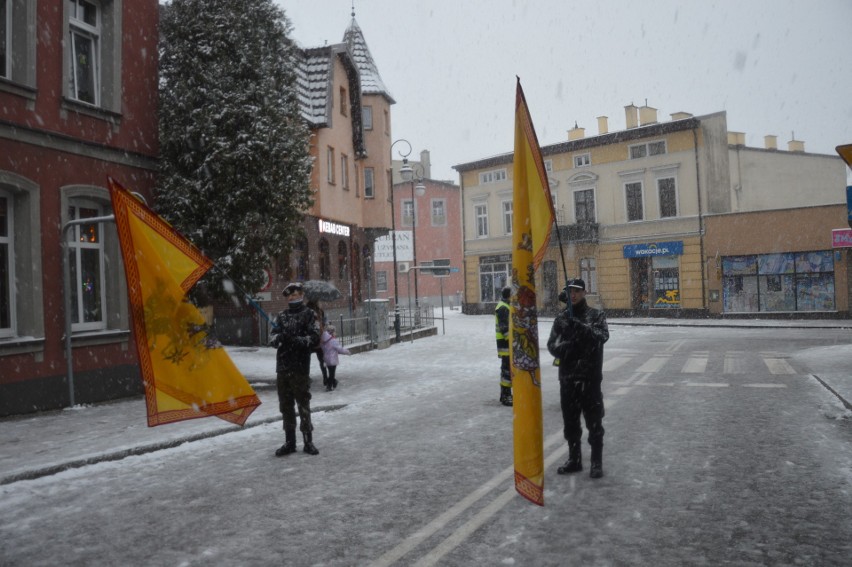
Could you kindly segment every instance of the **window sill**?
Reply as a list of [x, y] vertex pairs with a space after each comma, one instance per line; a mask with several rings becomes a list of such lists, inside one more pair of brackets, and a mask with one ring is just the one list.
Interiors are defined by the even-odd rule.
[[91, 346], [111, 344], [129, 341], [130, 334], [130, 330], [112, 329], [102, 331], [72, 332], [71, 340], [72, 344], [72, 348], [83, 346]]
[[122, 114], [100, 107], [83, 102], [78, 101], [64, 97], [61, 106], [62, 110], [78, 113], [100, 119], [116, 125], [120, 125]]
[[23, 97], [31, 101], [35, 101], [37, 97], [37, 89], [21, 83], [16, 82], [6, 78], [0, 77], [0, 91]]
[[11, 337], [9, 338], [0, 339], [0, 356], [8, 356], [22, 354], [28, 354], [38, 352], [42, 352], [44, 348], [45, 339], [33, 337]]

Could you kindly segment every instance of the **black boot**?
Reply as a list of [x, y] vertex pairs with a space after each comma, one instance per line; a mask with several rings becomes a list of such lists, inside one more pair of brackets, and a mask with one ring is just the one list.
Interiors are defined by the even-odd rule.
[[285, 444], [275, 451], [275, 455], [279, 457], [290, 454], [296, 451], [296, 442], [295, 427], [285, 427]]
[[513, 404], [512, 390], [509, 387], [501, 386], [500, 402], [502, 405], [511, 407]]
[[569, 458], [562, 466], [558, 467], [557, 472], [559, 474], [567, 474], [583, 471], [581, 452], [581, 444], [580, 440], [575, 442], [569, 442]]
[[602, 478], [604, 475], [602, 467], [602, 444], [592, 445], [591, 454], [591, 458], [590, 477], [595, 479]]
[[311, 455], [315, 455], [319, 454], [318, 449], [313, 445], [312, 440], [312, 432], [303, 432], [304, 446], [304, 452]]

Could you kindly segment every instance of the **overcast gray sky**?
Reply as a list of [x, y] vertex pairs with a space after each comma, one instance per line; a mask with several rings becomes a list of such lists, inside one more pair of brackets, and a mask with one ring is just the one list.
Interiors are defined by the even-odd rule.
[[[672, 112], [684, 111], [699, 115], [727, 110], [728, 130], [745, 132], [747, 146], [763, 147], [765, 134], [777, 134], [779, 149], [786, 149], [793, 132], [809, 152], [835, 155], [834, 146], [852, 142], [852, 0], [744, 0], [639, 2], [623, 0], [594, 2], [570, 0], [355, 0], [356, 17], [384, 81], [397, 102], [392, 111], [394, 139], [404, 138], [411, 142], [415, 159], [421, 149], [430, 149], [434, 178], [459, 181], [453, 165], [512, 151], [515, 75], [520, 76], [541, 145], [562, 142], [576, 122], [590, 136], [598, 133], [596, 116], [608, 115], [610, 132], [625, 129], [624, 106], [632, 103], [657, 108], [659, 121], [668, 121]], [[308, 48], [341, 41], [351, 18], [351, 0], [277, 0], [292, 20], [295, 39]]]

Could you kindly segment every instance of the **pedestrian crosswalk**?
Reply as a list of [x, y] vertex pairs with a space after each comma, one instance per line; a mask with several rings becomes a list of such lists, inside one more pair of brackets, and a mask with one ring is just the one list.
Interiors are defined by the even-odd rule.
[[770, 390], [788, 388], [784, 379], [806, 374], [803, 370], [796, 369], [788, 356], [779, 352], [754, 352], [742, 350], [715, 352], [700, 350], [679, 353], [676, 349], [667, 348], [661, 352], [645, 353], [641, 352], [621, 351], [606, 356], [603, 367], [605, 380], [618, 388], [611, 393], [618, 396], [634, 386], [669, 387], [679, 386], [700, 389], [715, 389], [738, 387]]

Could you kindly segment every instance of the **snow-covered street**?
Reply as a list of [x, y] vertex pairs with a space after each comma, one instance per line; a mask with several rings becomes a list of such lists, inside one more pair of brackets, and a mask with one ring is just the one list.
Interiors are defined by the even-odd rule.
[[[141, 399], [0, 420], [0, 563], [7, 565], [268, 565], [614, 565], [645, 564], [834, 565], [851, 556], [852, 414], [841, 399], [852, 353], [850, 333], [842, 324], [789, 328], [782, 322], [738, 328], [690, 325], [636, 326], [611, 322], [612, 337], [606, 348], [604, 386], [607, 406], [603, 480], [591, 480], [587, 471], [566, 477], [554, 473], [565, 454], [556, 372], [546, 351], [542, 354], [546, 469], [544, 509], [518, 497], [512, 486], [511, 409], [500, 406], [492, 318], [447, 311], [446, 333], [380, 350], [341, 358], [337, 392], [314, 391], [316, 458], [300, 452], [280, 459], [272, 455], [283, 439], [274, 386], [273, 349], [229, 348], [230, 353], [264, 401], [243, 430], [212, 418], [147, 429]], [[551, 324], [541, 321], [541, 340], [545, 342]], [[836, 396], [815, 377], [833, 383]]]

